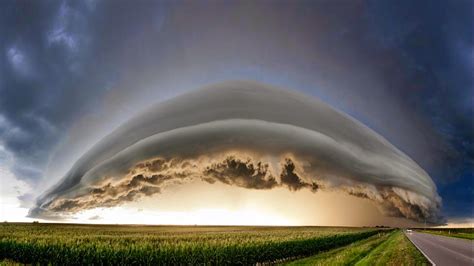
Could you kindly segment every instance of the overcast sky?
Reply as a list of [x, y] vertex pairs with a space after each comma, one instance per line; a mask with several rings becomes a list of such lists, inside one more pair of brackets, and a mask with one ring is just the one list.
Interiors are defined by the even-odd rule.
[[473, 121], [474, 92], [473, 1], [433, 1], [166, 1], [13, 1], [0, 1], [0, 176], [2, 180], [2, 218], [7, 210], [30, 207], [36, 197], [58, 181], [80, 156], [109, 132], [148, 106], [202, 86], [227, 80], [253, 80], [294, 90], [313, 96], [354, 117], [384, 137], [420, 165], [435, 182], [443, 202], [442, 214], [452, 219], [474, 217]]

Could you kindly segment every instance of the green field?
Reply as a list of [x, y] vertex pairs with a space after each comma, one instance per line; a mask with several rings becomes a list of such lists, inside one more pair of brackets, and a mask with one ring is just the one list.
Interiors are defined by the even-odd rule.
[[378, 234], [366, 239], [354, 242], [348, 246], [321, 253], [317, 255], [288, 263], [290, 265], [431, 265], [418, 250], [414, 247], [400, 230], [396, 231], [386, 232]]
[[474, 240], [474, 228], [432, 228], [428, 229], [419, 229], [416, 231], [444, 236], [461, 238], [467, 239]]
[[274, 263], [313, 255], [317, 253], [340, 247], [379, 234], [380, 230], [368, 228], [299, 227], [239, 227], [217, 226], [132, 226], [98, 225], [44, 224], [17, 224], [5, 223], [0, 225], [0, 260], [24, 263], [57, 264], [67, 265], [74, 264], [165, 264], [239, 264], [244, 265], [260, 263]]

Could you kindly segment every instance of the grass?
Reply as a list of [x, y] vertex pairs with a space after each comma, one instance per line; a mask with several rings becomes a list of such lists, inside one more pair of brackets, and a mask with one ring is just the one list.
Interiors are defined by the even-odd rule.
[[426, 259], [418, 250], [407, 238], [400, 230], [391, 235], [387, 240], [373, 250], [365, 257], [355, 265], [429, 265], [429, 263]]
[[349, 244], [376, 235], [380, 230], [365, 228], [298, 227], [265, 227], [201, 226], [124, 226], [102, 225], [34, 224], [15, 224], [8, 223], [0, 225], [0, 261], [9, 262], [70, 265], [79, 264], [174, 264], [186, 265], [207, 264], [239, 264], [243, 265], [275, 262], [297, 257], [303, 257]]
[[433, 228], [433, 229], [423, 230], [421, 229], [417, 231], [427, 233], [433, 234], [451, 237], [461, 238], [465, 239], [474, 240], [474, 228], [441, 228], [437, 229]]
[[287, 264], [292, 265], [429, 265], [429, 263], [424, 257], [411, 243], [399, 229], [399, 231], [380, 233], [367, 239], [355, 242], [347, 246], [321, 253], [311, 257], [294, 261]]
[[23, 265], [23, 264], [17, 262], [11, 261], [13, 260], [3, 259], [5, 260], [0, 260], [0, 266], [4, 266]]
[[381, 233], [380, 235], [376, 235], [364, 240], [358, 241], [350, 244], [350, 245], [339, 248], [310, 257], [302, 259], [287, 263], [287, 265], [352, 265], [364, 257], [372, 250], [377, 246], [387, 239], [390, 234], [388, 233]]

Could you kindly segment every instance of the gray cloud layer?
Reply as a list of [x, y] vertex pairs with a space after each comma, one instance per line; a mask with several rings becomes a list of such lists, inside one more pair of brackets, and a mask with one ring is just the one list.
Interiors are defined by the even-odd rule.
[[269, 189], [280, 186], [295, 190], [300, 188], [338, 190], [374, 201], [386, 215], [405, 217], [419, 221], [442, 222], [438, 215], [440, 200], [435, 185], [427, 173], [413, 161], [379, 135], [350, 117], [339, 112], [319, 101], [303, 95], [248, 81], [235, 81], [218, 84], [180, 96], [159, 104], [125, 123], [101, 141], [77, 161], [73, 167], [59, 183], [38, 199], [36, 207], [30, 210], [30, 216], [43, 217], [61, 216], [91, 208], [114, 206], [158, 193], [167, 187], [197, 179], [211, 183], [218, 182], [254, 189]]

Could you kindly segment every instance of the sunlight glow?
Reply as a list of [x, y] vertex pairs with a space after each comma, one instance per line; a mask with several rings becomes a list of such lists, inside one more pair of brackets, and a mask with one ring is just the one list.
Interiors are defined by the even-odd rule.
[[118, 207], [109, 209], [96, 209], [83, 212], [77, 215], [75, 222], [79, 222], [107, 224], [145, 224], [174, 225], [294, 225], [294, 222], [284, 217], [257, 209], [247, 209], [233, 210], [213, 208], [205, 208], [187, 211], [156, 211], [134, 210], [126, 208]]

